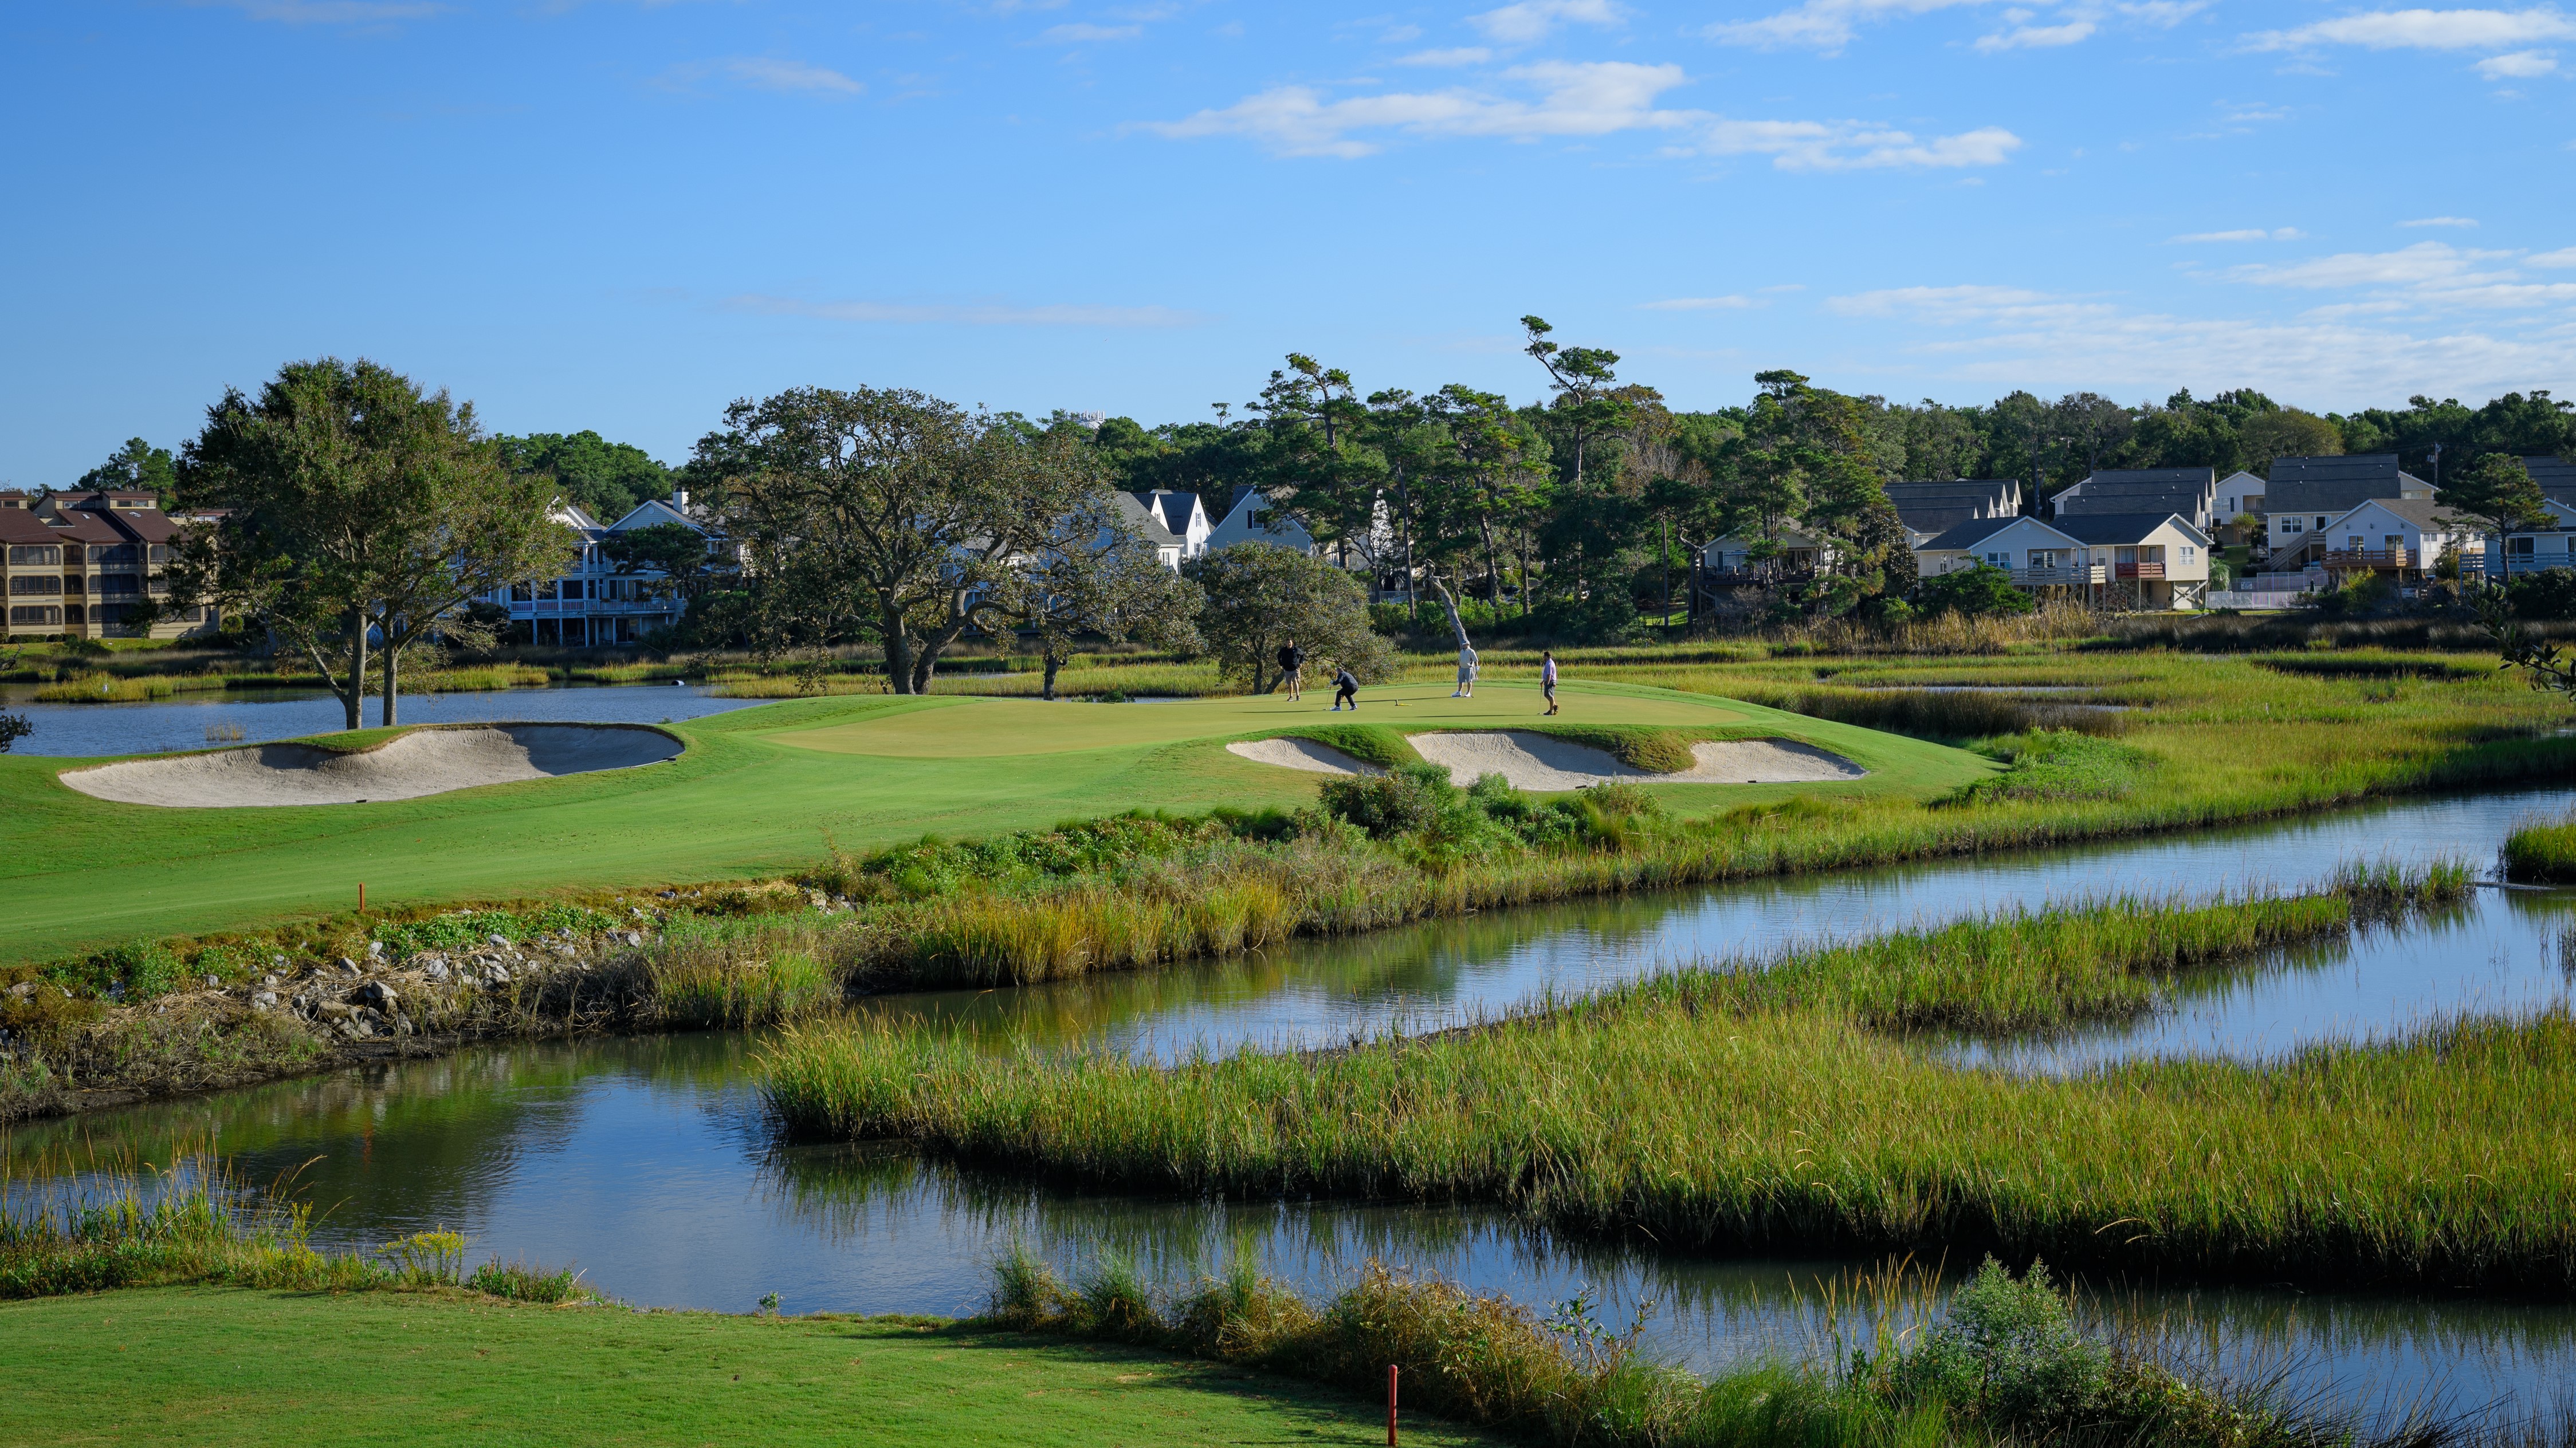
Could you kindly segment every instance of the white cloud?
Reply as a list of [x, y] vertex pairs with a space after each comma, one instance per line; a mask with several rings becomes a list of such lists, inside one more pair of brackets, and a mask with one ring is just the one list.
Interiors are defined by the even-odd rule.
[[1085, 305], [930, 304], [863, 301], [824, 302], [750, 294], [729, 298], [723, 305], [729, 310], [762, 315], [797, 316], [846, 322], [984, 326], [1043, 326], [1113, 328], [1167, 328], [1199, 325], [1205, 318], [1193, 312], [1156, 306], [1132, 307]]
[[1519, 0], [1501, 8], [1467, 17], [1467, 22], [1491, 40], [1503, 45], [1526, 45], [1545, 39], [1559, 23], [1568, 22], [1612, 27], [1624, 22], [1625, 12], [1609, 0]]
[[231, 0], [231, 6], [251, 19], [297, 24], [367, 25], [432, 17], [452, 9], [449, 5], [418, 0]]
[[2323, 45], [2350, 45], [2373, 49], [2496, 50], [2541, 41], [2576, 38], [2576, 21], [2552, 8], [2542, 7], [2517, 11], [2483, 9], [2378, 11], [2336, 18], [2282, 31], [2262, 32], [2245, 37], [2249, 48], [2266, 51], [2310, 48]]
[[2296, 228], [2283, 227], [2270, 230], [2254, 228], [2179, 235], [2169, 238], [2169, 244], [2255, 242], [2269, 240], [2301, 240], [2305, 234]]
[[1831, 53], [1839, 50], [1854, 38], [1859, 23], [1927, 13], [1983, 0], [1806, 0], [1795, 8], [1749, 21], [1712, 23], [1699, 31], [1704, 37], [1723, 43], [1766, 49], [1812, 48]]
[[2100, 389], [2169, 388], [2177, 377], [2218, 386], [2249, 385], [2277, 396], [2325, 399], [2415, 394], [2484, 395], [2545, 385], [2564, 370], [2563, 317], [2523, 328], [2410, 328], [2383, 320], [2386, 312], [2366, 305], [2318, 309], [2290, 321], [2203, 318], [2132, 310], [2103, 297], [2065, 296], [2002, 286], [1902, 287], [1828, 299], [1829, 312], [1919, 326], [1922, 339], [1890, 354], [1916, 358], [1919, 371], [1961, 380], [2022, 386], [2038, 375], [2057, 379], [2054, 385]]
[[2214, 0], [2144, 0], [2144, 3], [2123, 3], [2113, 7], [2121, 14], [2148, 24], [2168, 29], [2207, 8]]
[[1726, 295], [1713, 297], [1672, 298], [1639, 304], [1639, 309], [1665, 311], [1697, 311], [1746, 309], [1763, 304], [1742, 295]]
[[2510, 275], [2510, 268], [2500, 269], [2494, 264], [2511, 258], [2511, 252], [2464, 249], [2429, 241], [2386, 253], [2345, 253], [2288, 264], [2249, 264], [2231, 269], [2230, 278], [2253, 284], [2316, 289], [2361, 286], [2390, 286], [2465, 285], [2499, 280]]
[[1660, 107], [1657, 99], [1686, 80], [1680, 66], [1606, 62], [1547, 62], [1506, 69], [1500, 77], [1537, 93], [1535, 100], [1501, 96], [1466, 87], [1423, 93], [1394, 92], [1332, 100], [1315, 87], [1283, 86], [1176, 121], [1149, 123], [1146, 128], [1175, 140], [1227, 134], [1251, 137], [1282, 154], [1357, 158], [1380, 150], [1384, 132], [1425, 138], [1496, 137], [1519, 140], [1641, 131], [1678, 132], [1670, 149], [1677, 154], [1770, 156], [1780, 169], [1844, 170], [1907, 167], [1963, 167], [1999, 164], [2023, 144], [2012, 132], [1992, 127], [1921, 139], [1909, 132], [1860, 121], [1737, 120], [1701, 110]]
[[2526, 264], [2544, 268], [2563, 268], [2576, 267], [2576, 246], [2534, 255], [2526, 258]]
[[834, 95], [857, 95], [866, 89], [861, 83], [837, 71], [792, 60], [745, 57], [718, 62], [716, 69], [738, 81], [756, 88], [783, 93], [804, 93]]
[[1143, 33], [1142, 25], [1104, 26], [1086, 23], [1068, 23], [1051, 27], [1041, 33], [1039, 39], [1044, 42], [1080, 44], [1135, 39]]
[[2537, 78], [2555, 72], [2559, 65], [2552, 52], [2533, 50], [2523, 50], [2490, 57], [2479, 62], [2475, 68], [2482, 77], [2492, 80]]
[[1482, 64], [1492, 59], [1493, 51], [1482, 47], [1463, 47], [1458, 48], [1426, 50], [1401, 57], [1394, 63], [1404, 65], [1434, 67], [1455, 67]]
[[1356, 157], [1374, 153], [1381, 145], [1356, 133], [1394, 131], [1423, 137], [1492, 136], [1526, 140], [1549, 136], [1598, 136], [1631, 129], [1674, 129], [1695, 124], [1701, 112], [1656, 109], [1654, 99], [1686, 78], [1678, 65], [1644, 65], [1621, 62], [1549, 62], [1505, 70], [1503, 77], [1537, 90], [1537, 100], [1508, 99], [1461, 87], [1434, 93], [1386, 93], [1330, 101], [1312, 87], [1287, 86], [1260, 93], [1221, 110], [1204, 110], [1180, 121], [1152, 123], [1147, 128], [1173, 138], [1244, 134], [1283, 154]]
[[1826, 122], [1740, 121], [1717, 119], [1699, 148], [1711, 154], [1767, 154], [1780, 169], [1844, 170], [1908, 167], [1949, 168], [1999, 165], [2024, 143], [2010, 131], [1992, 127], [1921, 141], [1906, 131], [1874, 127], [1858, 121]]
[[2046, 48], [2077, 44], [2093, 35], [2098, 27], [2091, 20], [2079, 20], [2053, 26], [2020, 25], [2008, 32], [1980, 37], [1974, 47], [1981, 52], [1992, 53], [2013, 49]]
[[2401, 228], [2476, 228], [2479, 224], [2475, 219], [2449, 216], [2436, 216], [2402, 221], [2396, 224]]

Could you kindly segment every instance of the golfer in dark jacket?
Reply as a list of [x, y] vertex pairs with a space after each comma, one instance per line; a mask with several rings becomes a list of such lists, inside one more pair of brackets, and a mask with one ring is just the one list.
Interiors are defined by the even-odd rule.
[[1346, 700], [1354, 713], [1357, 709], [1356, 694], [1360, 682], [1345, 666], [1337, 669], [1334, 682], [1336, 691], [1333, 711], [1339, 712]]
[[1293, 702], [1300, 698], [1302, 685], [1302, 667], [1305, 657], [1304, 652], [1292, 638], [1277, 650], [1276, 656], [1288, 699]]

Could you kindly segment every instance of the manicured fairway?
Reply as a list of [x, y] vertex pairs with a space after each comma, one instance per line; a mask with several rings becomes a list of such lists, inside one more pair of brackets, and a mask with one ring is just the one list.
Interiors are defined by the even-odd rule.
[[[500, 785], [393, 803], [225, 810], [177, 810], [99, 801], [69, 790], [54, 776], [72, 760], [0, 756], [0, 853], [9, 893], [0, 915], [0, 962], [132, 938], [237, 928], [350, 907], [363, 880], [371, 905], [532, 896], [565, 889], [624, 888], [772, 873], [820, 859], [829, 837], [848, 849], [872, 848], [934, 832], [956, 839], [1139, 808], [1201, 811], [1219, 804], [1296, 806], [1313, 800], [1316, 777], [1230, 756], [1224, 741], [1352, 716], [1327, 713], [1328, 696], [1305, 701], [1235, 698], [1120, 705], [949, 696], [794, 700], [669, 727], [691, 746], [675, 762], [633, 770]], [[1567, 688], [1565, 723], [1699, 726], [1802, 740], [1848, 756], [1872, 771], [1870, 778], [1828, 785], [1658, 786], [1673, 807], [1687, 809], [1808, 792], [1928, 796], [1990, 770], [1980, 757], [1920, 741], [1721, 699], [1647, 687], [1607, 684]], [[1493, 727], [1537, 716], [1534, 688], [1488, 684], [1473, 701], [1450, 700], [1438, 685], [1371, 689], [1361, 720], [1404, 728]]]
[[[0, 1304], [0, 1358], [14, 1367], [0, 1401], [0, 1443], [253, 1445], [848, 1444], [1032, 1445], [1361, 1444], [1385, 1441], [1382, 1409], [1353, 1397], [1144, 1351], [874, 1320], [735, 1317], [497, 1306], [384, 1293], [332, 1296], [170, 1288]], [[1416, 1416], [1405, 1425], [1406, 1443], [1465, 1446], [1494, 1440]]]

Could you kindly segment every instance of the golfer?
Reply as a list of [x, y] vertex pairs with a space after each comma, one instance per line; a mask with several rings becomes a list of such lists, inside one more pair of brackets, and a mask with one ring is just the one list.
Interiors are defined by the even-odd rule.
[[1552, 651], [1543, 651], [1541, 677], [1542, 691], [1547, 704], [1544, 715], [1555, 715], [1560, 711], [1556, 695], [1558, 680], [1558, 667], [1552, 656]]
[[1478, 670], [1478, 656], [1472, 647], [1462, 642], [1458, 655], [1457, 688], [1452, 697], [1472, 697], [1473, 684]]
[[1356, 693], [1360, 683], [1353, 673], [1345, 667], [1337, 666], [1334, 682], [1336, 692], [1332, 711], [1339, 712], [1346, 700], [1354, 713], [1357, 709]]
[[1277, 650], [1276, 656], [1288, 699], [1293, 702], [1300, 698], [1302, 685], [1302, 670], [1305, 654], [1292, 637]]

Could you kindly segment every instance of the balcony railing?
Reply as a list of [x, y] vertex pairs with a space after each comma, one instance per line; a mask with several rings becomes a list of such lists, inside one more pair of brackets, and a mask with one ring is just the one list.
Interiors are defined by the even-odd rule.
[[1700, 575], [1703, 585], [1709, 587], [1773, 586], [1811, 581], [1815, 576], [1814, 566], [1805, 564], [1766, 564], [1734, 569], [1703, 569]]
[[2576, 551], [2560, 552], [2509, 553], [2502, 555], [2507, 576], [2534, 573], [2548, 569], [2576, 567]]
[[2071, 586], [2090, 586], [2105, 582], [2106, 570], [2104, 565], [2089, 565], [2048, 568], [2019, 568], [2010, 570], [2010, 580], [2013, 585], [2022, 587]]
[[2328, 549], [2323, 560], [2329, 569], [2341, 568], [2404, 569], [2417, 567], [2417, 550], [2401, 549]]
[[2166, 565], [2161, 562], [2125, 562], [2112, 565], [2118, 578], [2129, 579], [2159, 580], [2166, 577]]

